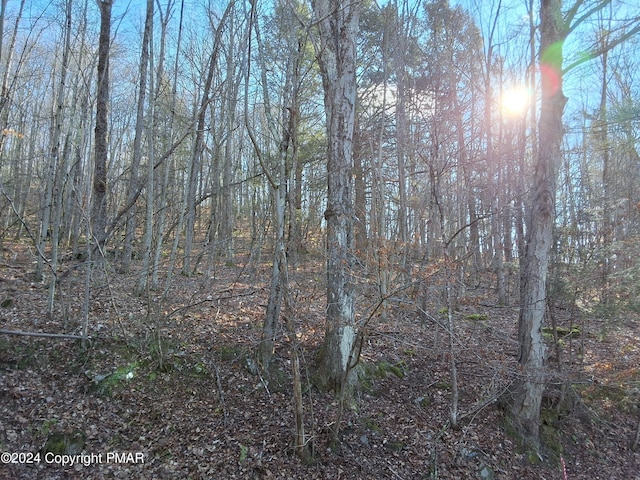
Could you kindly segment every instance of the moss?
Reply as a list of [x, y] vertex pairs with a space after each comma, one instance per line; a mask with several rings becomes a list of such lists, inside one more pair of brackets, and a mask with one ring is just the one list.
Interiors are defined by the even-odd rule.
[[359, 372], [359, 385], [362, 391], [370, 394], [374, 394], [374, 384], [372, 379], [375, 375], [375, 366], [374, 366], [368, 362], [361, 360], [360, 364], [361, 368]]
[[503, 418], [501, 422], [501, 426], [506, 435], [514, 442], [516, 452], [524, 456], [529, 464], [536, 465], [540, 464], [544, 461], [554, 465], [558, 465], [561, 457], [564, 453], [562, 441], [562, 429], [560, 423], [560, 418], [563, 414], [563, 411], [555, 407], [542, 408], [540, 414], [540, 425], [539, 429], [540, 439], [540, 446], [533, 446], [526, 443], [522, 431], [514, 421], [513, 417], [507, 413]]
[[56, 455], [77, 455], [83, 450], [85, 443], [85, 434], [77, 429], [70, 432], [54, 432], [48, 437], [42, 449], [43, 453], [52, 453]]
[[596, 384], [585, 386], [577, 385], [576, 389], [584, 401], [591, 404], [596, 403], [614, 405], [619, 411], [624, 411], [628, 410], [629, 404], [633, 400], [630, 395], [630, 392], [622, 385], [610, 384], [612, 385]]
[[224, 361], [228, 361], [230, 362], [235, 361], [247, 353], [244, 349], [236, 345], [220, 345], [216, 348], [216, 352], [220, 357]]
[[401, 379], [405, 378], [405, 370], [406, 364], [402, 361], [395, 363], [389, 363], [385, 361], [382, 361], [377, 364], [376, 371], [376, 375], [381, 378], [387, 378], [388, 374], [392, 374]]
[[551, 463], [556, 464], [560, 463], [560, 458], [563, 454], [562, 437], [562, 432], [558, 425], [559, 415], [558, 409], [554, 408], [545, 408], [541, 410], [540, 419], [540, 439], [545, 455]]
[[279, 368], [273, 362], [269, 368], [264, 374], [264, 379], [267, 383], [271, 392], [276, 393], [285, 393], [290, 390], [290, 377], [286, 372]]
[[524, 453], [526, 453], [526, 457], [529, 464], [534, 465], [540, 464], [542, 459], [538, 451], [534, 449], [530, 448]]
[[384, 447], [394, 452], [399, 452], [404, 448], [404, 444], [401, 442], [386, 442], [385, 444], [384, 442]]
[[57, 432], [50, 435], [47, 440], [43, 448], [44, 453], [52, 453], [55, 455], [64, 455], [66, 451], [67, 447], [67, 442], [65, 434], [60, 432]]
[[484, 314], [481, 314], [475, 313], [473, 314], [467, 315], [466, 318], [472, 321], [485, 321], [488, 319], [488, 315]]
[[[579, 326], [575, 326], [571, 328], [565, 327], [555, 327], [559, 338], [565, 337], [569, 337], [574, 338], [580, 337], [581, 333], [581, 330]], [[553, 338], [554, 335], [552, 327], [542, 327], [542, 333], [544, 337], [549, 338]]]
[[107, 374], [96, 374], [91, 379], [93, 383], [90, 385], [89, 390], [108, 396], [112, 395], [114, 389], [123, 382], [133, 379], [136, 375], [136, 371], [138, 368], [138, 362], [133, 362], [124, 366], [118, 367], [114, 372]]
[[436, 389], [441, 390], [449, 390], [453, 387], [452, 386], [450, 382], [442, 381], [440, 382], [438, 382], [433, 385]]
[[529, 464], [535, 465], [541, 463], [542, 459], [540, 455], [539, 449], [528, 445], [525, 443], [523, 434], [518, 425], [515, 423], [513, 418], [508, 414], [506, 414], [501, 421], [501, 426], [507, 437], [511, 439], [514, 443], [516, 452], [524, 456]]

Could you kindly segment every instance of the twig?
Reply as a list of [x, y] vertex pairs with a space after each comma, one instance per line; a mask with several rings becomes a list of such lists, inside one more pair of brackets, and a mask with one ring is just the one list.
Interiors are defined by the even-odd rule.
[[640, 441], [640, 418], [639, 420], [636, 429], [635, 438], [632, 445], [631, 449], [635, 451], [638, 447], [638, 445]]
[[228, 419], [228, 415], [226, 407], [220, 374], [219, 370], [216, 364], [214, 362], [213, 366], [216, 376], [216, 382], [218, 390], [218, 393], [224, 418], [224, 423], [226, 426]]
[[404, 479], [389, 465], [387, 465], [387, 467], [392, 473], [395, 479], [396, 478], [397, 478], [401, 480]]
[[[186, 310], [202, 304], [235, 298], [254, 295], [257, 291], [253, 290], [252, 291], [243, 293], [239, 293], [220, 297], [209, 297], [202, 300], [197, 301], [193, 303], [179, 307], [168, 313], [166, 316], [167, 319], [170, 318], [184, 310]], [[213, 293], [215, 294], [225, 293], [232, 291], [231, 287], [217, 291]]]

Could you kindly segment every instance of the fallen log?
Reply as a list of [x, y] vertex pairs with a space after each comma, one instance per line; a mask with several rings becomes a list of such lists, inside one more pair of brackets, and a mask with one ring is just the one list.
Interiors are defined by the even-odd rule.
[[76, 339], [81, 340], [86, 338], [78, 335], [64, 334], [49, 333], [39, 332], [30, 332], [15, 330], [0, 329], [0, 334], [14, 335], [25, 336], [40, 337], [53, 338]]

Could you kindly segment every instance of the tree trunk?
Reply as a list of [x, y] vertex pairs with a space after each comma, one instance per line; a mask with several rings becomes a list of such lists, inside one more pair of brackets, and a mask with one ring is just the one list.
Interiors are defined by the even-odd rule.
[[92, 209], [91, 216], [92, 234], [98, 247], [102, 248], [106, 240], [107, 211], [106, 207], [108, 144], [108, 119], [109, 89], [109, 61], [112, 0], [100, 0], [99, 4], [101, 16], [101, 24], [99, 38], [98, 63], [97, 69], [98, 75], [96, 106], [94, 169]]
[[135, 203], [135, 199], [139, 185], [139, 171], [142, 155], [142, 142], [144, 122], [144, 113], [147, 84], [147, 76], [149, 60], [149, 48], [151, 31], [153, 24], [153, 0], [147, 0], [145, 25], [143, 34], [139, 76], [139, 91], [136, 109], [136, 118], [135, 133], [133, 145], [133, 157], [130, 170], [129, 189], [127, 193], [127, 205], [132, 205], [127, 217], [123, 256], [122, 257], [122, 271], [128, 273], [132, 257], [133, 245], [137, 223], [137, 207]]
[[562, 0], [543, 0], [541, 6], [540, 68], [542, 77], [542, 95], [539, 125], [539, 146], [534, 175], [532, 195], [528, 214], [529, 218], [525, 256], [521, 273], [521, 293], [518, 337], [519, 345], [518, 361], [522, 368], [521, 375], [515, 385], [513, 402], [511, 410], [515, 424], [519, 427], [526, 446], [538, 450], [540, 441], [539, 427], [541, 402], [545, 384], [544, 367], [545, 347], [541, 331], [546, 305], [546, 283], [549, 254], [552, 244], [553, 225], [555, 214], [555, 196], [556, 182], [561, 156], [561, 145], [563, 134], [562, 116], [566, 100], [562, 90], [562, 43], [566, 35], [564, 31], [561, 8]]
[[[167, 220], [167, 208], [168, 201], [167, 197], [171, 161], [168, 159], [163, 165], [157, 176], [158, 180], [158, 214], [154, 224], [153, 260], [151, 268], [151, 288], [155, 290], [159, 287], [159, 280], [160, 260], [164, 249]], [[159, 5], [158, 12], [160, 19], [160, 35], [158, 61], [157, 71], [155, 75], [155, 79], [165, 79], [165, 73], [164, 66], [168, 23], [172, 17], [171, 13], [174, 7], [173, 2], [167, 2], [165, 13]], [[175, 78], [178, 69], [176, 68], [170, 97], [171, 105], [169, 117], [165, 132], [168, 139], [173, 143], [174, 137], [175, 95]], [[182, 18], [182, 8], [180, 13], [176, 51], [180, 51]], [[154, 127], [158, 122], [158, 114], [154, 107], [152, 120]], [[179, 56], [176, 56], [175, 62], [179, 62]], [[155, 93], [157, 99], [159, 94]]]
[[608, 38], [611, 25], [609, 29], [603, 27], [600, 42], [604, 52], [601, 57], [602, 69], [602, 78], [600, 95], [599, 114], [596, 130], [596, 136], [600, 142], [599, 147], [602, 157], [602, 213], [601, 242], [604, 247], [601, 272], [600, 300], [603, 305], [609, 303], [610, 277], [612, 269], [612, 261], [610, 248], [614, 243], [614, 220], [612, 211], [613, 195], [612, 185], [614, 181], [612, 173], [611, 157], [610, 153], [612, 148], [609, 138], [609, 123], [607, 103], [608, 93]]
[[351, 373], [354, 361], [352, 357], [356, 340], [356, 330], [354, 322], [354, 295], [351, 275], [353, 263], [353, 213], [351, 180], [353, 164], [352, 149], [356, 92], [356, 58], [355, 39], [358, 28], [359, 4], [340, 0], [316, 0], [313, 5], [318, 24], [320, 37], [317, 52], [324, 89], [324, 99], [327, 127], [328, 154], [327, 171], [328, 175], [327, 206], [325, 213], [327, 232], [327, 303], [325, 340], [320, 369], [321, 382], [328, 388], [341, 392], [353, 379]]
[[51, 209], [52, 221], [50, 226], [51, 238], [51, 267], [53, 275], [50, 281], [49, 292], [47, 304], [47, 315], [51, 316], [53, 312], [57, 280], [56, 276], [58, 264], [58, 255], [60, 239], [60, 227], [62, 218], [63, 194], [63, 185], [67, 182], [64, 178], [67, 170], [68, 142], [65, 146], [64, 151], [61, 156], [62, 136], [62, 129], [65, 118], [65, 95], [67, 74], [71, 44], [72, 0], [67, 0], [65, 8], [65, 33], [61, 67], [60, 80], [56, 97], [56, 106], [53, 121], [50, 169], [48, 181], [52, 182], [52, 190], [49, 203], [46, 207]]
[[[145, 231], [143, 241], [143, 265], [138, 277], [136, 289], [136, 294], [142, 295], [149, 286], [149, 279], [151, 272], [151, 264], [153, 252], [152, 245], [154, 226], [155, 188], [154, 168], [155, 158], [155, 146], [156, 138], [154, 134], [154, 88], [153, 65], [153, 0], [147, 0], [147, 9], [143, 44], [147, 43], [143, 48], [142, 63], [149, 63], [151, 70], [149, 77], [149, 85], [150, 99], [148, 107], [148, 116], [149, 120], [148, 131], [147, 177], [146, 196]], [[132, 177], [138, 182], [138, 172], [132, 172]], [[139, 111], [137, 121], [142, 121], [143, 112]], [[142, 84], [140, 95], [144, 98]], [[145, 66], [144, 77], [146, 77], [147, 69]], [[133, 236], [135, 231], [128, 232]]]
[[[296, 156], [298, 148], [298, 116], [300, 93], [301, 62], [304, 54], [304, 34], [296, 29], [290, 30], [287, 40], [287, 50], [289, 54], [284, 72], [284, 84], [282, 94], [282, 122], [273, 122], [272, 109], [267, 80], [267, 59], [264, 51], [255, 10], [251, 10], [251, 20], [257, 43], [261, 83], [265, 113], [268, 121], [272, 124], [282, 125], [277, 137], [275, 136], [270, 139], [278, 144], [278, 154], [274, 163], [268, 164], [268, 157], [258, 143], [254, 130], [249, 122], [248, 107], [248, 93], [249, 83], [245, 84], [245, 119], [246, 127], [264, 175], [267, 179], [273, 198], [275, 243], [269, 296], [263, 326], [261, 342], [258, 349], [258, 359], [263, 369], [268, 369], [274, 353], [276, 330], [280, 318], [282, 306], [288, 287], [288, 264], [286, 238], [286, 222], [287, 202], [292, 200], [287, 194], [293, 179], [291, 174], [292, 165], [297, 161]], [[294, 220], [289, 217], [290, 229]], [[295, 24], [292, 16], [288, 24]]]
[[222, 35], [227, 20], [235, 4], [231, 1], [227, 6], [215, 30], [213, 49], [211, 54], [199, 109], [196, 115], [197, 121], [196, 134], [192, 154], [192, 160], [189, 165], [185, 213], [185, 240], [182, 273], [187, 276], [193, 275], [191, 254], [194, 240], [198, 183], [202, 162], [202, 155], [204, 148], [204, 143], [206, 112], [212, 100], [210, 96], [213, 79], [217, 67]]
[[[366, 192], [365, 177], [362, 163], [363, 155], [361, 152], [362, 141], [358, 138], [354, 140], [354, 151], [353, 156], [354, 162], [355, 214], [356, 218], [355, 231], [355, 246], [357, 254], [364, 254], [367, 249], [366, 207]], [[356, 126], [355, 131], [357, 136], [358, 129]]]

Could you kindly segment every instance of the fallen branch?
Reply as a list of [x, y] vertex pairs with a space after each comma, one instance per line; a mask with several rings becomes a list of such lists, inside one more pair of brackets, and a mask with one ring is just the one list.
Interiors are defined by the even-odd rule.
[[[197, 306], [206, 303], [211, 303], [222, 300], [226, 300], [234, 298], [254, 295], [257, 291], [253, 290], [249, 292], [233, 294], [225, 296], [218, 297], [214, 297], [210, 295], [206, 298], [187, 305], [181, 306], [166, 314], [166, 318], [170, 318], [183, 311]], [[231, 287], [217, 291], [213, 293], [216, 294], [224, 293], [234, 291]]]
[[16, 330], [12, 330], [0, 329], [0, 334], [39, 337], [56, 338], [79, 339], [81, 340], [85, 338], [79, 335], [61, 334], [50, 333], [34, 332], [28, 332]]

